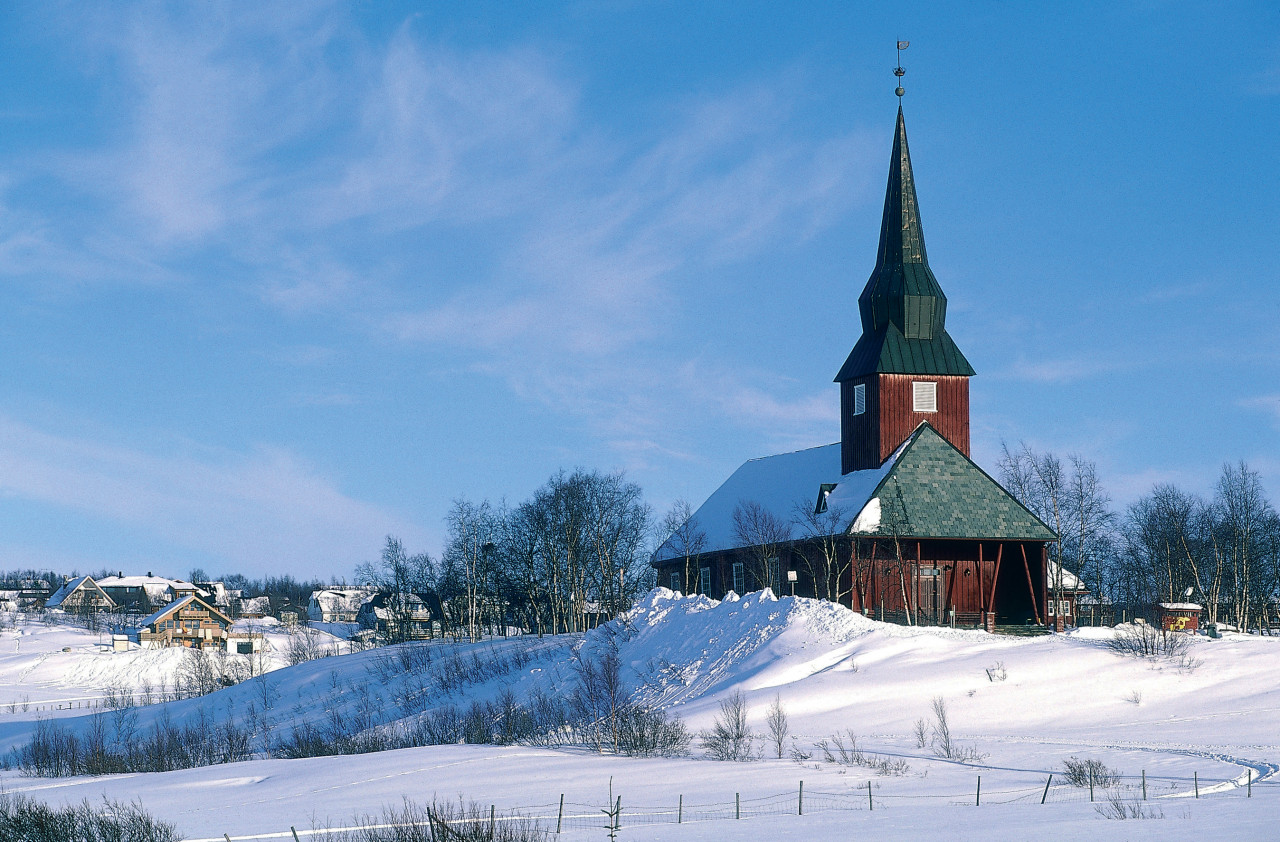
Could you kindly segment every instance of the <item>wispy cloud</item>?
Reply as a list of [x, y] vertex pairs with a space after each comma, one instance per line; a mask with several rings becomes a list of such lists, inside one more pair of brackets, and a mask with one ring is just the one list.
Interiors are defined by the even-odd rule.
[[262, 448], [246, 453], [218, 452], [187, 446], [174, 456], [48, 433], [7, 417], [0, 417], [0, 494], [74, 510], [115, 526], [138, 527], [183, 550], [220, 558], [229, 570], [312, 570], [318, 573], [341, 572], [376, 549], [385, 535], [393, 532], [420, 541], [419, 531], [398, 517], [348, 496], [289, 452], [278, 448]]
[[1239, 401], [1238, 405], [1243, 408], [1263, 411], [1262, 412], [1269, 416], [1275, 428], [1280, 429], [1280, 393], [1276, 394], [1264, 395]]

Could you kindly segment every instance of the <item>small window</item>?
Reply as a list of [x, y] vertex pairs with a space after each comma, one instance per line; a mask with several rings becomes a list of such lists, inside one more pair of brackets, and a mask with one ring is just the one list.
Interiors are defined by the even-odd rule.
[[680, 573], [676, 572], [672, 572], [670, 575], [670, 589], [673, 591], [681, 591], [682, 589]]
[[913, 411], [919, 413], [932, 413], [937, 411], [936, 382], [926, 381], [916, 381], [912, 383], [913, 393]]
[[780, 590], [780, 567], [778, 557], [772, 557], [767, 560], [767, 567], [766, 574], [768, 579], [767, 586], [776, 591]]
[[734, 562], [732, 568], [733, 588], [736, 593], [741, 594], [745, 592], [745, 583], [744, 566], [742, 562]]
[[699, 578], [699, 592], [703, 594], [709, 594], [711, 587], [711, 571], [710, 567], [701, 567]]
[[860, 415], [866, 412], [866, 384], [858, 384], [854, 386], [853, 399], [854, 406], [853, 411], [853, 415]]

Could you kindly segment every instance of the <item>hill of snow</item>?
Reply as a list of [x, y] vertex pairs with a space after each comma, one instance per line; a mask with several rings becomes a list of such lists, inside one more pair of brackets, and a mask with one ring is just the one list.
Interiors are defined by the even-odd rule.
[[[401, 725], [442, 706], [496, 700], [503, 691], [565, 693], [575, 684], [575, 662], [616, 650], [625, 680], [642, 700], [679, 714], [696, 731], [710, 726], [728, 693], [745, 694], [751, 727], [763, 732], [767, 707], [778, 697], [791, 719], [790, 757], [737, 764], [707, 760], [695, 743], [690, 758], [619, 758], [574, 749], [480, 746], [435, 746], [342, 757], [260, 760], [169, 773], [48, 780], [3, 773], [3, 786], [56, 801], [136, 798], [192, 836], [215, 838], [347, 822], [403, 798], [462, 797], [503, 808], [554, 806], [561, 794], [587, 814], [603, 804], [610, 776], [638, 816], [646, 806], [709, 803], [779, 804], [785, 814], [801, 779], [813, 797], [865, 803], [869, 779], [876, 811], [855, 818], [883, 838], [915, 838], [947, 826], [952, 838], [1038, 838], [1048, 829], [1067, 838], [1149, 838], [1230, 830], [1249, 839], [1264, 835], [1280, 801], [1275, 775], [1280, 753], [1280, 638], [1229, 635], [1218, 641], [1196, 636], [1183, 658], [1147, 660], [1119, 655], [1108, 647], [1112, 629], [1085, 629], [1042, 637], [1008, 637], [963, 630], [904, 627], [878, 623], [830, 603], [758, 593], [719, 602], [659, 588], [622, 618], [583, 635], [482, 641], [475, 644], [417, 643], [348, 654], [281, 669], [201, 698], [136, 709], [139, 731], [162, 717], [176, 722], [245, 717], [251, 708], [280, 734], [300, 725], [344, 721], [371, 728]], [[1045, 807], [1038, 804], [1047, 776], [1071, 757], [1093, 758], [1125, 774], [1131, 796], [1143, 772], [1163, 818], [1140, 822], [1109, 822], [1094, 809], [1083, 790], [1054, 787]], [[810, 839], [845, 838], [851, 831], [849, 813], [753, 818], [750, 833]], [[915, 739], [916, 721], [930, 718], [933, 699], [944, 699], [954, 737], [983, 759], [968, 763], [949, 762]], [[864, 766], [826, 762], [818, 744], [835, 736], [908, 768], [887, 778]], [[636, 827], [631, 839], [721, 839], [731, 830], [718, 821]], [[0, 751], [29, 740], [35, 715], [0, 712]], [[956, 807], [972, 803], [978, 775], [982, 775], [982, 811]], [[67, 716], [68, 728], [88, 728], [88, 717]], [[60, 646], [36, 667], [55, 661]]]

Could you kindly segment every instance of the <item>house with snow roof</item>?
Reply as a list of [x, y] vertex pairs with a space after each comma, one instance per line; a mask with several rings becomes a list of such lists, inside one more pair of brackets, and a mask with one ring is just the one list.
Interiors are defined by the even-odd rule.
[[308, 617], [313, 622], [356, 622], [361, 606], [372, 598], [377, 590], [372, 588], [332, 588], [315, 591], [311, 594], [308, 604]]
[[116, 604], [108, 594], [89, 576], [81, 576], [67, 581], [49, 597], [45, 604], [46, 609], [59, 609], [68, 613], [90, 613], [114, 610]]
[[145, 648], [161, 648], [175, 646], [191, 648], [222, 648], [226, 647], [232, 620], [200, 597], [193, 594], [188, 594], [161, 608], [141, 621], [138, 633], [138, 642]]
[[661, 586], [716, 597], [769, 587], [778, 592], [832, 599], [879, 619], [916, 624], [954, 624], [994, 629], [997, 624], [1044, 625], [1064, 620], [1058, 599], [1051, 606], [1047, 546], [1058, 536], [970, 458], [969, 378], [976, 372], [946, 330], [947, 299], [928, 264], [901, 103], [898, 111], [875, 267], [857, 302], [862, 333], [834, 379], [840, 386], [841, 441], [832, 444], [748, 461], [736, 471], [657, 549], [652, 560]]
[[101, 589], [113, 599], [118, 606], [131, 610], [148, 612], [159, 606], [167, 604], [187, 595], [197, 595], [207, 599], [209, 595], [193, 583], [154, 575], [150, 571], [144, 576], [125, 576], [122, 571], [115, 576], [104, 577], [97, 582]]

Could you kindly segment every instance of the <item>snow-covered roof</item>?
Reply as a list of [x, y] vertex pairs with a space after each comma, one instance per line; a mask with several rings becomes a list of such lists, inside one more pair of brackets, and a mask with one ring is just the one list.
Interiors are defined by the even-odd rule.
[[258, 613], [265, 614], [270, 612], [270, 599], [266, 596], [241, 598], [239, 610], [241, 614], [247, 614]]
[[362, 604], [372, 597], [374, 590], [365, 588], [352, 588], [348, 589], [326, 589], [313, 592], [310, 598], [311, 602], [318, 606], [323, 612], [357, 611]]
[[168, 589], [193, 591], [202, 596], [208, 596], [207, 592], [190, 582], [156, 576], [111, 576], [99, 580], [97, 584], [103, 588], [142, 588], [153, 602], [157, 601], [165, 595]]
[[1059, 568], [1061, 571], [1061, 589], [1071, 591], [1087, 591], [1087, 588], [1076, 575], [1064, 567], [1060, 569], [1058, 563], [1049, 560], [1047, 570], [1047, 581], [1051, 589], [1057, 580]]
[[1158, 603], [1159, 607], [1166, 610], [1185, 611], [1199, 611], [1203, 610], [1203, 606], [1195, 603]]
[[[816, 506], [823, 484], [834, 485], [827, 497], [828, 510], [840, 508], [852, 518], [858, 514], [858, 528], [869, 526], [867, 532], [879, 525], [879, 518], [861, 518], [872, 494], [892, 468], [903, 451], [902, 446], [880, 467], [841, 475], [841, 443], [836, 443], [783, 454], [749, 460], [736, 470], [698, 509], [693, 516], [694, 525], [707, 535], [703, 553], [737, 548], [743, 544], [734, 534], [733, 512], [741, 502], [754, 502], [785, 523], [794, 522], [797, 506], [811, 509]], [[678, 549], [669, 538], [655, 553], [655, 560], [662, 561], [680, 557]]]
[[194, 602], [198, 603], [206, 609], [227, 621], [230, 626], [231, 620], [215, 608], [196, 596], [192, 595], [187, 595], [163, 607], [141, 621], [140, 626], [144, 628], [154, 624], [168, 615], [176, 612]]
[[77, 590], [88, 581], [92, 581], [89, 576], [82, 576], [67, 581], [55, 592], [50, 597], [46, 603], [46, 608], [53, 608], [58, 607]]

